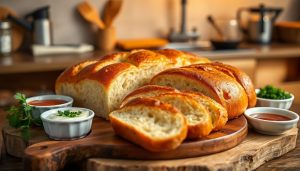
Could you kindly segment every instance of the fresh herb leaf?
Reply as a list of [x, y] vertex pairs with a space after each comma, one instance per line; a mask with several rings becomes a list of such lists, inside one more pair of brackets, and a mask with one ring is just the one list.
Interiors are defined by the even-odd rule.
[[28, 140], [30, 137], [30, 130], [29, 130], [32, 124], [41, 125], [42, 125], [41, 121], [38, 119], [33, 119], [32, 114], [32, 108], [31, 106], [27, 104], [25, 95], [20, 93], [16, 93], [14, 97], [15, 97], [15, 99], [19, 100], [19, 104], [16, 106], [12, 106], [9, 108], [7, 118], [10, 126], [15, 128], [19, 128], [21, 131], [21, 132], [23, 139]]
[[80, 111], [72, 111], [68, 110], [62, 111], [58, 110], [58, 112], [57, 116], [70, 117], [72, 118], [75, 117], [79, 116], [82, 112]]
[[268, 85], [260, 89], [260, 92], [256, 95], [261, 98], [272, 99], [279, 99], [277, 100], [287, 99], [291, 98], [291, 94], [287, 92], [284, 91], [284, 90], [277, 88], [274, 87], [270, 85]]

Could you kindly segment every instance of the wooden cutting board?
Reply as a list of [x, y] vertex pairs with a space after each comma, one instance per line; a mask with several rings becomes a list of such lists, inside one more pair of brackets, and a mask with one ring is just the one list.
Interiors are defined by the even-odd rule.
[[200, 156], [219, 152], [230, 149], [234, 147], [244, 140], [247, 135], [247, 122], [244, 116], [239, 117], [239, 118], [229, 121], [223, 129], [217, 132], [210, 134], [207, 138], [194, 141], [185, 141], [181, 146], [174, 150], [165, 152], [157, 153], [147, 151], [142, 148], [127, 141], [115, 135], [111, 126], [107, 121], [97, 118], [94, 119], [92, 131], [88, 136], [82, 139], [73, 141], [46, 141], [38, 143], [28, 147], [25, 151], [24, 164], [26, 170], [56, 170], [64, 168], [65, 165], [71, 162], [77, 162], [89, 158], [96, 157], [126, 159], [149, 159], [153, 160], [166, 159], [179, 159]]
[[[257, 133], [250, 129], [246, 139], [242, 143], [235, 147], [226, 151], [201, 157], [171, 160], [157, 160], [153, 161], [147, 160], [124, 160], [116, 159], [94, 158], [90, 159], [87, 161], [85, 170], [92, 171], [100, 171], [104, 170], [115, 171], [154, 171], [164, 171], [168, 170], [177, 171], [187, 171], [193, 170], [202, 171], [233, 170], [240, 171], [253, 170], [265, 163], [290, 151], [296, 147], [296, 141], [298, 132], [298, 128], [294, 128], [281, 135], [277, 136], [268, 136]], [[280, 168], [284, 169], [284, 165]], [[287, 161], [292, 163], [294, 161]]]

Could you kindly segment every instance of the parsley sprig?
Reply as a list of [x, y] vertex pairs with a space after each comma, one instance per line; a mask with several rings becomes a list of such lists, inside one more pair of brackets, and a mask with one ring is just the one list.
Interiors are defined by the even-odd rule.
[[70, 117], [71, 118], [79, 116], [82, 112], [80, 111], [72, 111], [68, 110], [62, 111], [58, 110], [58, 112], [57, 116]]
[[23, 139], [28, 140], [30, 137], [30, 127], [34, 124], [41, 126], [42, 124], [41, 120], [39, 119], [34, 119], [32, 116], [32, 108], [31, 106], [27, 104], [25, 95], [20, 93], [16, 93], [14, 97], [15, 99], [19, 101], [18, 105], [16, 106], [12, 106], [8, 109], [8, 113], [7, 118], [10, 126], [14, 128], [20, 128]]

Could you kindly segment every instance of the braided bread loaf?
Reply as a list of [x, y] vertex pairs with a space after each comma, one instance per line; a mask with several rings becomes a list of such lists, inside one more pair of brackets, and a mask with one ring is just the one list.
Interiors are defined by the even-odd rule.
[[149, 82], [154, 75], [166, 69], [199, 63], [206, 63], [210, 61], [208, 59], [195, 56], [195, 55], [175, 50], [164, 49], [166, 50], [151, 51], [147, 50], [136, 50], [129, 52], [124, 52], [116, 53], [105, 56], [101, 59], [84, 61], [67, 69], [60, 75], [56, 81], [55, 89], [57, 94], [61, 94], [68, 95], [74, 98], [75, 105], [82, 106], [94, 110], [97, 115], [104, 118], [107, 118], [109, 113], [119, 107], [122, 100], [128, 93], [141, 86]]

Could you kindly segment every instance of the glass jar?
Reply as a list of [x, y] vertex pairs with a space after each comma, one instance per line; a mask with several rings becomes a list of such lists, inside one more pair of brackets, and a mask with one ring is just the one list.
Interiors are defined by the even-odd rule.
[[6, 21], [0, 21], [0, 53], [2, 56], [9, 55], [12, 51], [12, 36], [10, 23]]

